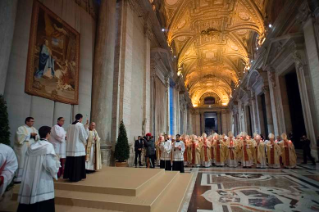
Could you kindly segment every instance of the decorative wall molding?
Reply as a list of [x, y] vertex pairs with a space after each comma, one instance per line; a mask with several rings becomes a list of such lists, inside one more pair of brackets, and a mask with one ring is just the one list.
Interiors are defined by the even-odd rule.
[[93, 19], [97, 19], [97, 18], [99, 7], [95, 2], [95, 0], [74, 0], [77, 5], [78, 5], [82, 8], [88, 13], [90, 14]]

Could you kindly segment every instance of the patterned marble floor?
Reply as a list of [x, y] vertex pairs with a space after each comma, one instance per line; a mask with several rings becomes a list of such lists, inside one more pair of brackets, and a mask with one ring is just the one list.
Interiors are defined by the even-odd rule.
[[267, 169], [219, 168], [215, 167], [207, 168], [186, 168], [186, 172], [193, 172], [194, 176], [193, 180], [183, 204], [181, 212], [240, 212], [257, 211], [308, 212], [319, 211], [319, 165], [316, 167], [309, 165], [297, 166], [297, 169], [281, 169], [277, 170], [271, 169]]

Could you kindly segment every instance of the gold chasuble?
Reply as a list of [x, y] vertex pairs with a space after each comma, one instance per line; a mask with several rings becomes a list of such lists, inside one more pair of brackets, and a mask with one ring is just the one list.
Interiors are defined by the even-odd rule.
[[[102, 169], [101, 155], [100, 146], [100, 138], [96, 130], [92, 130], [94, 131], [89, 131], [88, 142], [87, 140], [86, 151], [86, 169], [90, 170], [94, 169], [96, 171]], [[88, 168], [88, 166], [91, 167], [91, 168]]]
[[285, 167], [288, 168], [294, 168], [296, 167], [296, 163], [297, 157], [296, 155], [294, 146], [291, 140], [283, 140], [280, 144], [282, 156], [282, 161]]
[[268, 166], [268, 167], [273, 168], [280, 168], [280, 161], [281, 149], [277, 142], [271, 141], [269, 141], [266, 145], [267, 150]]

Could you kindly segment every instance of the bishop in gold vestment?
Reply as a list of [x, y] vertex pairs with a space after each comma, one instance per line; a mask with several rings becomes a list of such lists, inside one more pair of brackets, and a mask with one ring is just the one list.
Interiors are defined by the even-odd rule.
[[282, 162], [286, 168], [295, 168], [296, 166], [297, 157], [295, 151], [294, 145], [293, 145], [292, 141], [287, 139], [287, 135], [286, 134], [282, 134], [282, 139], [284, 140], [280, 142], [281, 151], [282, 155]]
[[96, 130], [95, 129], [96, 125], [93, 121], [90, 125], [89, 129], [89, 133], [86, 148], [86, 162], [85, 164], [86, 170], [92, 171], [96, 171], [102, 169], [101, 155], [100, 146], [100, 138]]
[[272, 133], [268, 136], [270, 140], [267, 142], [266, 147], [267, 151], [268, 165], [269, 168], [280, 168], [280, 161], [281, 149], [277, 142], [277, 141], [274, 140], [275, 137]]

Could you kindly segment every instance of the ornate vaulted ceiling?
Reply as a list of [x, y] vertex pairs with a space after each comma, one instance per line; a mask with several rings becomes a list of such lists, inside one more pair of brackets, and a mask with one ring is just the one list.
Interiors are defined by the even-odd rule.
[[165, 17], [166, 31], [169, 45], [178, 59], [179, 75], [183, 75], [184, 81], [190, 95], [192, 102], [195, 107], [201, 104], [201, 97], [211, 95], [218, 96], [222, 105], [227, 105], [231, 96], [233, 86], [237, 85], [245, 72], [250, 66], [250, 61], [255, 50], [264, 40], [265, 36], [264, 19], [264, 5], [267, 0], [164, 0], [164, 5], [161, 10]]

